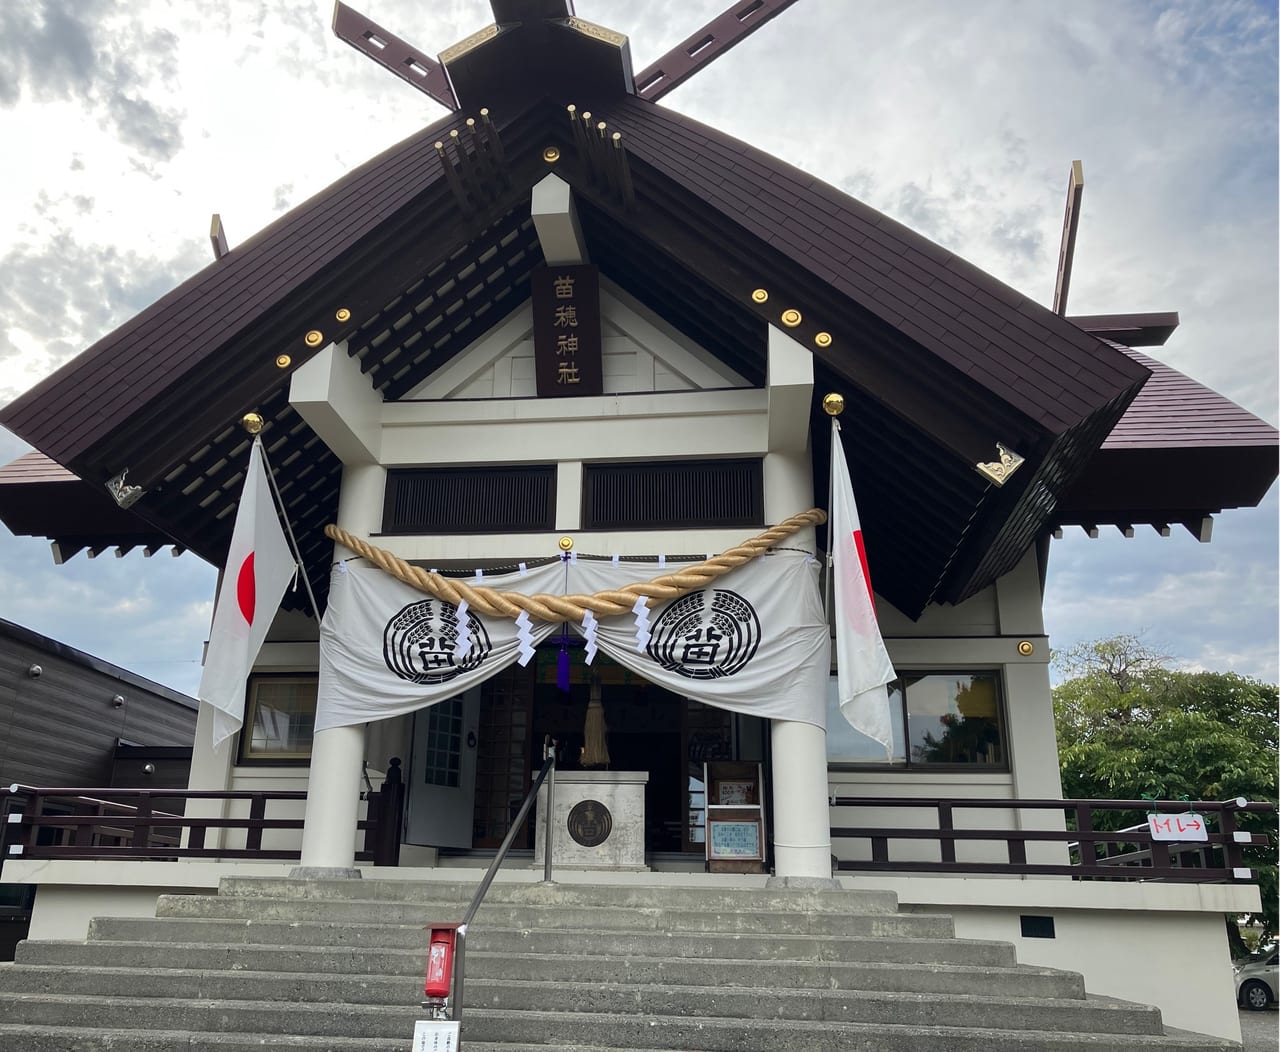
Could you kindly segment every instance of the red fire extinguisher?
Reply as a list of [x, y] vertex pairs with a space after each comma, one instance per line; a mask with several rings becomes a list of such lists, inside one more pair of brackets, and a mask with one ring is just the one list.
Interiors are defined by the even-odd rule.
[[449, 998], [453, 973], [456, 933], [456, 925], [445, 927], [432, 927], [428, 949], [424, 987], [424, 997], [435, 1000]]

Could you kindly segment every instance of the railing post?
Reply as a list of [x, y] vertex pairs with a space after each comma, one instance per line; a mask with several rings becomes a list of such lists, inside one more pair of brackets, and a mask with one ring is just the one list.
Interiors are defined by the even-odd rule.
[[1236, 870], [1248, 869], [1243, 856], [1243, 849], [1235, 837], [1238, 827], [1236, 811], [1248, 807], [1248, 802], [1243, 796], [1227, 801], [1223, 801], [1218, 812], [1219, 830], [1223, 838], [1223, 857], [1224, 867], [1229, 873], [1230, 879], [1236, 880]]
[[[1080, 846], [1080, 863], [1083, 867], [1096, 865], [1098, 858], [1097, 849], [1098, 845], [1092, 838], [1093, 829], [1092, 822], [1092, 807], [1086, 802], [1077, 802], [1075, 810], [1078, 842]], [[1086, 834], [1087, 839], [1080, 834]]]
[[946, 833], [954, 831], [954, 823], [952, 802], [948, 800], [937, 801], [938, 823], [941, 858], [942, 863], [956, 863], [955, 839], [945, 836]]
[[[250, 800], [249, 818], [251, 823], [265, 820], [266, 798], [263, 794], [255, 793]], [[250, 825], [246, 830], [246, 849], [255, 851], [262, 849], [262, 827]]]
[[[451, 1020], [461, 1022], [463, 1010], [463, 995], [465, 976], [465, 948], [467, 925], [463, 924], [456, 930], [455, 939], [455, 949], [453, 998], [449, 1006]], [[460, 1034], [459, 1041], [459, 1046], [462, 1040]]]
[[553, 883], [553, 827], [555, 779], [555, 741], [548, 736], [544, 742], [544, 750], [543, 757], [544, 763], [550, 760], [550, 766], [546, 781], [546, 811], [544, 823], [544, 883]]
[[144, 794], [139, 799], [135, 812], [135, 821], [130, 845], [135, 848], [146, 848], [150, 846], [152, 803], [150, 794]]

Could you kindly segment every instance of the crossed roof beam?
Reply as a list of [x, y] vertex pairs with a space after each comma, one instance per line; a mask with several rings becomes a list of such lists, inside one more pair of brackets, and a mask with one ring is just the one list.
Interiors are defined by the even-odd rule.
[[[656, 102], [793, 4], [797, 0], [739, 0], [636, 75], [628, 90], [649, 102]], [[333, 21], [335, 35], [451, 112], [457, 112], [461, 106], [444, 62], [432, 57], [339, 0], [335, 2]], [[536, 19], [564, 22], [574, 16], [571, 0], [490, 0], [497, 26]]]

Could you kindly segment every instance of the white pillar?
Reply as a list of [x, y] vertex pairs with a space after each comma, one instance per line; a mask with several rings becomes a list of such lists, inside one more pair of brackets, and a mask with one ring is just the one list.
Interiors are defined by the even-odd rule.
[[[832, 872], [825, 730], [806, 723], [771, 720], [774, 860], [776, 878], [786, 882], [830, 881]], [[804, 452], [770, 452], [764, 457], [763, 472], [766, 520], [773, 523], [813, 507], [812, 461], [806, 448]], [[814, 530], [808, 527], [785, 542], [790, 546], [813, 549], [816, 543]]]
[[[319, 870], [345, 872], [354, 870], [356, 833], [366, 728], [362, 725], [318, 730], [313, 739], [302, 841], [300, 868], [305, 871]], [[357, 535], [367, 537], [379, 528], [383, 504], [385, 469], [376, 464], [348, 464], [344, 466], [337, 521], [340, 526]], [[335, 544], [335, 558], [345, 558], [353, 553]]]

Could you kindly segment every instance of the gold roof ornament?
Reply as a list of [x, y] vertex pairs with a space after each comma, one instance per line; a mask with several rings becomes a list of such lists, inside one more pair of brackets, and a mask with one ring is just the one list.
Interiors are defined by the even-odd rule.
[[1008, 479], [1024, 462], [1025, 458], [1000, 443], [996, 443], [999, 460], [995, 462], [980, 462], [975, 465], [976, 470], [996, 486], [1002, 486]]
[[763, 288], [757, 288], [752, 293], [752, 300], [756, 303], [763, 303], [767, 302], [769, 295], [768, 291]]
[[574, 547], [574, 542], [572, 537], [566, 535], [559, 538], [558, 545], [561, 551], [568, 552]]
[[845, 401], [844, 396], [838, 393], [829, 393], [823, 398], [822, 405], [825, 412], [832, 417], [840, 415], [843, 411], [845, 406]]
[[792, 328], [799, 326], [802, 320], [802, 315], [798, 309], [790, 308], [783, 311], [781, 317], [782, 324], [787, 327]]
[[249, 434], [255, 436], [261, 432], [264, 426], [264, 420], [262, 416], [256, 412], [250, 412], [243, 415], [240, 422], [244, 430]]

